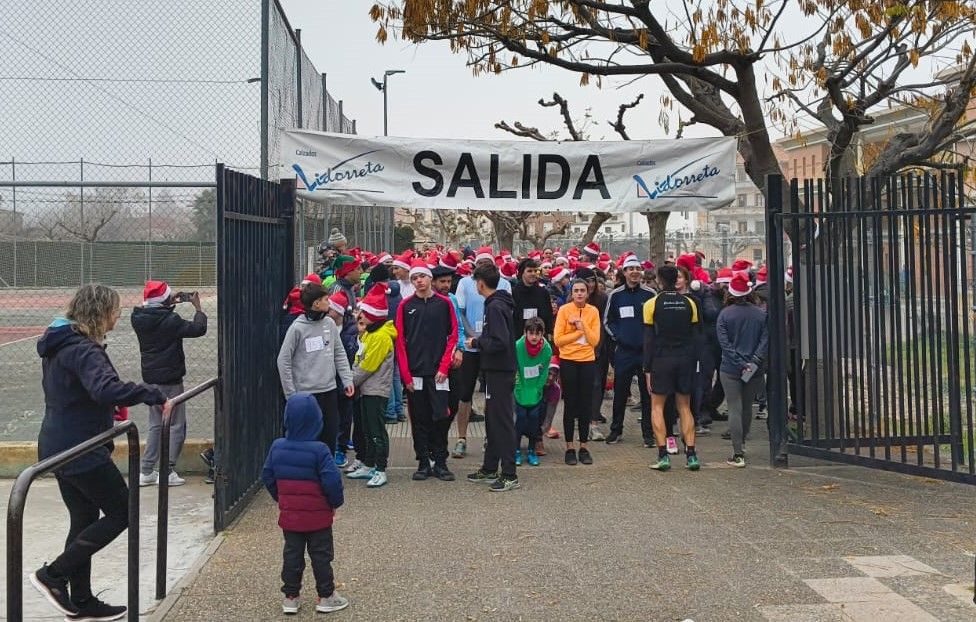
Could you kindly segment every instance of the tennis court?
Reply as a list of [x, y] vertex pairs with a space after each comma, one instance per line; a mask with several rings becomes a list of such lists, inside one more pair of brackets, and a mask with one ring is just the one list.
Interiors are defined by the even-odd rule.
[[[53, 318], [60, 315], [76, 288], [39, 289], [0, 289], [0, 418], [0, 441], [35, 441], [44, 413], [43, 393], [41, 389], [41, 361], [36, 352], [36, 341]], [[123, 380], [141, 381], [138, 343], [130, 322], [131, 309], [142, 302], [142, 288], [118, 288], [122, 301], [123, 312], [115, 330], [108, 335], [108, 353]], [[215, 288], [199, 289], [204, 311], [209, 317], [209, 330], [205, 337], [184, 341], [187, 358], [186, 387], [192, 386], [217, 374], [217, 301]], [[211, 438], [213, 433], [213, 404], [211, 392], [207, 392], [188, 403], [188, 436], [192, 438]], [[131, 408], [130, 416], [139, 423], [147, 422], [147, 406]], [[181, 304], [176, 309], [185, 319], [192, 317], [193, 310], [190, 304]]]

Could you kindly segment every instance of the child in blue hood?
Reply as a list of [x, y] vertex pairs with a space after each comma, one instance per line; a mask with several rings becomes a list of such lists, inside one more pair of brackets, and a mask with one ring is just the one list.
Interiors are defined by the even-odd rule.
[[[113, 428], [116, 406], [163, 405], [163, 413], [171, 410], [166, 396], [157, 386], [121, 381], [108, 357], [103, 342], [107, 333], [113, 329], [121, 314], [120, 299], [116, 291], [103, 285], [89, 284], [80, 288], [69, 303], [64, 318], [55, 319], [38, 341], [37, 351], [42, 360], [42, 384], [45, 400], [45, 413], [38, 439], [38, 455], [43, 461]], [[30, 576], [31, 583], [60, 611], [71, 619], [110, 620], [123, 617], [127, 607], [108, 605], [93, 595], [91, 587], [91, 557], [111, 542], [128, 527], [128, 486], [110, 457], [114, 444], [110, 443], [66, 464], [55, 472], [60, 493], [70, 515], [70, 527], [65, 550], [49, 565], [44, 565]]]
[[283, 613], [297, 613], [300, 606], [300, 591], [305, 563], [304, 559], [306, 548], [311, 559], [318, 595], [316, 611], [323, 612], [337, 611], [348, 606], [348, 601], [336, 593], [331, 563], [334, 557], [332, 527], [334, 512], [344, 503], [341, 477], [328, 446], [318, 440], [323, 427], [323, 415], [314, 395], [299, 392], [288, 396], [284, 414], [285, 437], [275, 440], [269, 451], [261, 475], [264, 485], [278, 504], [280, 509], [278, 524], [282, 529], [285, 543], [282, 566]]

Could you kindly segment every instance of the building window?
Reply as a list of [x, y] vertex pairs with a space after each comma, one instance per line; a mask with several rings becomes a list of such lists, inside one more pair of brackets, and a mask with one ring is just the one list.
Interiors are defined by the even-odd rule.
[[746, 221], [738, 221], [737, 224], [738, 232], [741, 233], [747, 233], [748, 231], [748, 222]]
[[607, 234], [613, 233], [613, 227], [611, 226], [605, 226], [604, 233], [609, 233]]
[[740, 194], [738, 195], [737, 196], [737, 206], [740, 207], [745, 207], [747, 199], [745, 194]]
[[755, 225], [754, 232], [760, 235], [765, 235], [765, 222], [762, 220], [755, 221]]
[[762, 262], [762, 249], [756, 247], [753, 251], [753, 262], [758, 265]]
[[737, 167], [736, 172], [736, 182], [745, 182], [748, 178], [745, 171], [744, 167]]
[[755, 196], [755, 205], [759, 207], [763, 207], [764, 205], [764, 198], [763, 194], [759, 193], [758, 192]]
[[553, 223], [549, 222], [544, 222], [542, 228], [544, 233], [547, 233], [553, 230]]

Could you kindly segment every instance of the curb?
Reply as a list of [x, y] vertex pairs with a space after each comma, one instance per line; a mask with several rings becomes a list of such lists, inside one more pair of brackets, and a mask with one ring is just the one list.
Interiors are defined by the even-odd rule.
[[[0, 442], [0, 478], [16, 478], [21, 471], [38, 461], [37, 448], [37, 442], [9, 441]], [[209, 439], [186, 439], [176, 466], [177, 470], [182, 473], [205, 474], [207, 469], [198, 455], [213, 445], [213, 441]], [[121, 442], [117, 442], [112, 456], [114, 461], [123, 474], [127, 474], [128, 462], [128, 448], [123, 437]], [[145, 451], [145, 440], [140, 440], [141, 451]]]
[[191, 589], [203, 568], [215, 554], [224, 541], [226, 532], [222, 532], [215, 535], [207, 547], [190, 568], [180, 579], [167, 594], [163, 600], [159, 601], [142, 614], [150, 622], [160, 622], [166, 618], [182, 597], [185, 592]]

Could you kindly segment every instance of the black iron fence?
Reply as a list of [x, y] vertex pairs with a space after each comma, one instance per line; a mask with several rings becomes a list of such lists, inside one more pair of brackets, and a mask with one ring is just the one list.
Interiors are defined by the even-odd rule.
[[[974, 272], [971, 220], [975, 208], [964, 205], [962, 180], [953, 174], [846, 180], [830, 193], [821, 181], [792, 181], [787, 193], [776, 192], [782, 181], [770, 179], [770, 285], [784, 290], [783, 298], [771, 290], [771, 325], [775, 339], [770, 384], [770, 399], [776, 398], [785, 441], [791, 453], [976, 484], [973, 414], [974, 331], [969, 283]], [[793, 240], [793, 284], [784, 281], [783, 235]], [[786, 195], [789, 202], [781, 212], [778, 198]]]
[[[163, 417], [160, 436], [158, 491], [156, 573], [155, 598], [161, 601], [166, 594], [168, 539], [168, 514], [169, 506], [170, 442], [171, 420], [170, 413], [166, 413]], [[219, 378], [213, 378], [170, 399], [171, 409], [176, 407], [215, 387], [214, 409], [215, 419], [219, 418], [220, 408], [220, 401]]]
[[215, 419], [215, 530], [221, 531], [239, 514], [256, 488], [266, 453], [272, 441], [281, 433], [283, 403], [276, 364], [278, 348], [278, 322], [283, 298], [293, 284], [294, 265], [294, 188], [227, 170], [218, 164], [217, 171], [218, 246], [219, 328], [218, 367], [221, 380], [220, 398], [222, 405]]
[[[126, 421], [72, 448], [41, 461], [22, 471], [15, 481], [10, 494], [7, 521], [7, 620], [11, 622], [21, 622], [23, 618], [23, 536], [24, 526], [23, 517], [28, 493], [32, 483], [38, 478], [59, 468], [103, 446], [118, 436], [126, 435], [128, 443], [128, 471], [130, 479], [139, 473], [140, 451], [138, 430], [134, 422]], [[128, 505], [128, 621], [137, 622], [139, 618], [139, 486], [130, 483]]]

